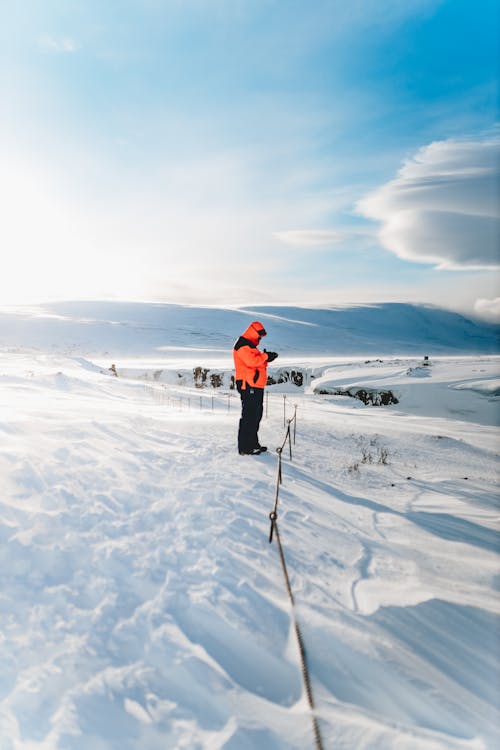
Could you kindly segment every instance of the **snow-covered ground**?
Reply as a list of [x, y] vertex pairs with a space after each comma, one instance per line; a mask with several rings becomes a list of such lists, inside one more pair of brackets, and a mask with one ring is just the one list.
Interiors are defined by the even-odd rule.
[[[269, 514], [274, 504], [278, 447], [284, 436], [284, 414], [290, 419], [297, 404], [297, 431], [292, 460], [285, 449], [279, 504], [279, 527], [296, 604], [295, 614], [303, 635], [324, 748], [398, 750], [491, 749], [500, 743], [500, 639], [498, 503], [498, 436], [500, 359], [490, 353], [433, 357], [432, 342], [416, 357], [334, 358], [334, 350], [311, 354], [307, 326], [296, 324], [295, 348], [286, 361], [308, 372], [304, 388], [287, 383], [270, 387], [260, 438], [271, 450], [258, 457], [239, 457], [234, 446], [240, 407], [233, 391], [194, 388], [191, 382], [177, 383], [179, 366], [230, 367], [220, 339], [192, 348], [192, 330], [133, 348], [127, 324], [113, 323], [123, 342], [113, 350], [109, 329], [94, 328], [90, 342], [85, 321], [66, 325], [65, 338], [40, 338], [40, 318], [3, 315], [0, 343], [0, 749], [7, 750], [297, 750], [314, 747], [311, 718], [305, 696], [291, 612], [275, 543], [269, 545]], [[400, 403], [376, 408], [345, 396], [317, 396], [318, 386], [391, 389]], [[282, 348], [269, 322], [269, 349]], [[422, 368], [422, 354], [431, 354], [431, 367]], [[239, 317], [232, 338], [242, 332]], [[108, 371], [113, 360], [120, 377]]]

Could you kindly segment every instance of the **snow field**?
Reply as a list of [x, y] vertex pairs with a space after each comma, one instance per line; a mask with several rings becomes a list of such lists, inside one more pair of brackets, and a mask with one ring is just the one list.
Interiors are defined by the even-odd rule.
[[[258, 458], [238, 456], [235, 447], [238, 409], [181, 409], [154, 396], [154, 386], [110, 377], [86, 360], [58, 355], [8, 354], [1, 358], [0, 379], [0, 568], [3, 578], [0, 599], [0, 746], [2, 750], [144, 750], [187, 748], [193, 750], [298, 749], [314, 746], [287, 597], [275, 545], [267, 543], [277, 464], [273, 448], [283, 441], [283, 399], [273, 386], [260, 437], [271, 450]], [[492, 425], [405, 413], [402, 407], [373, 408], [345, 398], [287, 394], [287, 405], [298, 403], [297, 440], [290, 463], [285, 450], [278, 522], [311, 671], [313, 689], [325, 747], [398, 749], [494, 748], [498, 740], [498, 580], [497, 431]]]

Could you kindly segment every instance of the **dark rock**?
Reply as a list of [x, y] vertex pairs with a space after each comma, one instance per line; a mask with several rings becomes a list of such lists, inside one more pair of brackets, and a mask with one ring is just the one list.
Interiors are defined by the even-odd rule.
[[194, 385], [198, 388], [202, 388], [206, 386], [207, 375], [209, 371], [208, 369], [199, 367], [195, 367], [193, 370]]
[[212, 373], [210, 376], [210, 380], [212, 388], [218, 388], [222, 387], [223, 383], [223, 378], [221, 377], [223, 376], [218, 373]]
[[399, 401], [392, 391], [380, 391], [372, 389], [360, 389], [354, 392], [347, 389], [342, 389], [321, 389], [315, 392], [319, 395], [335, 395], [352, 397], [362, 401], [364, 404], [377, 406], [384, 405], [398, 404]]

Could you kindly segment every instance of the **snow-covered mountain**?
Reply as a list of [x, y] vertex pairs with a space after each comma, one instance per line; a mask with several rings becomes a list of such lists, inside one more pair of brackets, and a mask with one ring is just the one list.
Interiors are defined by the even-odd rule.
[[232, 309], [161, 304], [106, 302], [65, 302], [45, 305], [35, 310], [27, 308], [0, 312], [0, 346], [56, 349], [60, 351], [77, 351], [81, 354], [118, 356], [159, 354], [178, 350], [187, 353], [196, 351], [223, 355], [230, 352], [233, 341], [254, 318], [261, 320], [268, 329], [267, 346], [286, 356], [306, 355], [313, 356], [418, 355], [495, 353], [500, 351], [499, 338], [500, 327], [468, 319], [456, 313], [435, 307], [400, 304], [361, 305], [339, 308], [313, 308], [260, 306]]

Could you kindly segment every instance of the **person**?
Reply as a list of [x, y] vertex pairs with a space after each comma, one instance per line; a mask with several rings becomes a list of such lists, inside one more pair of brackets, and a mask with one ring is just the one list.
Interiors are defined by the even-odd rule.
[[236, 386], [241, 398], [242, 409], [238, 433], [238, 449], [240, 455], [258, 455], [268, 448], [259, 444], [258, 433], [263, 411], [263, 403], [264, 389], [267, 383], [267, 365], [279, 356], [276, 352], [260, 351], [258, 347], [262, 337], [266, 336], [266, 330], [260, 322], [253, 321], [235, 343], [233, 349]]

